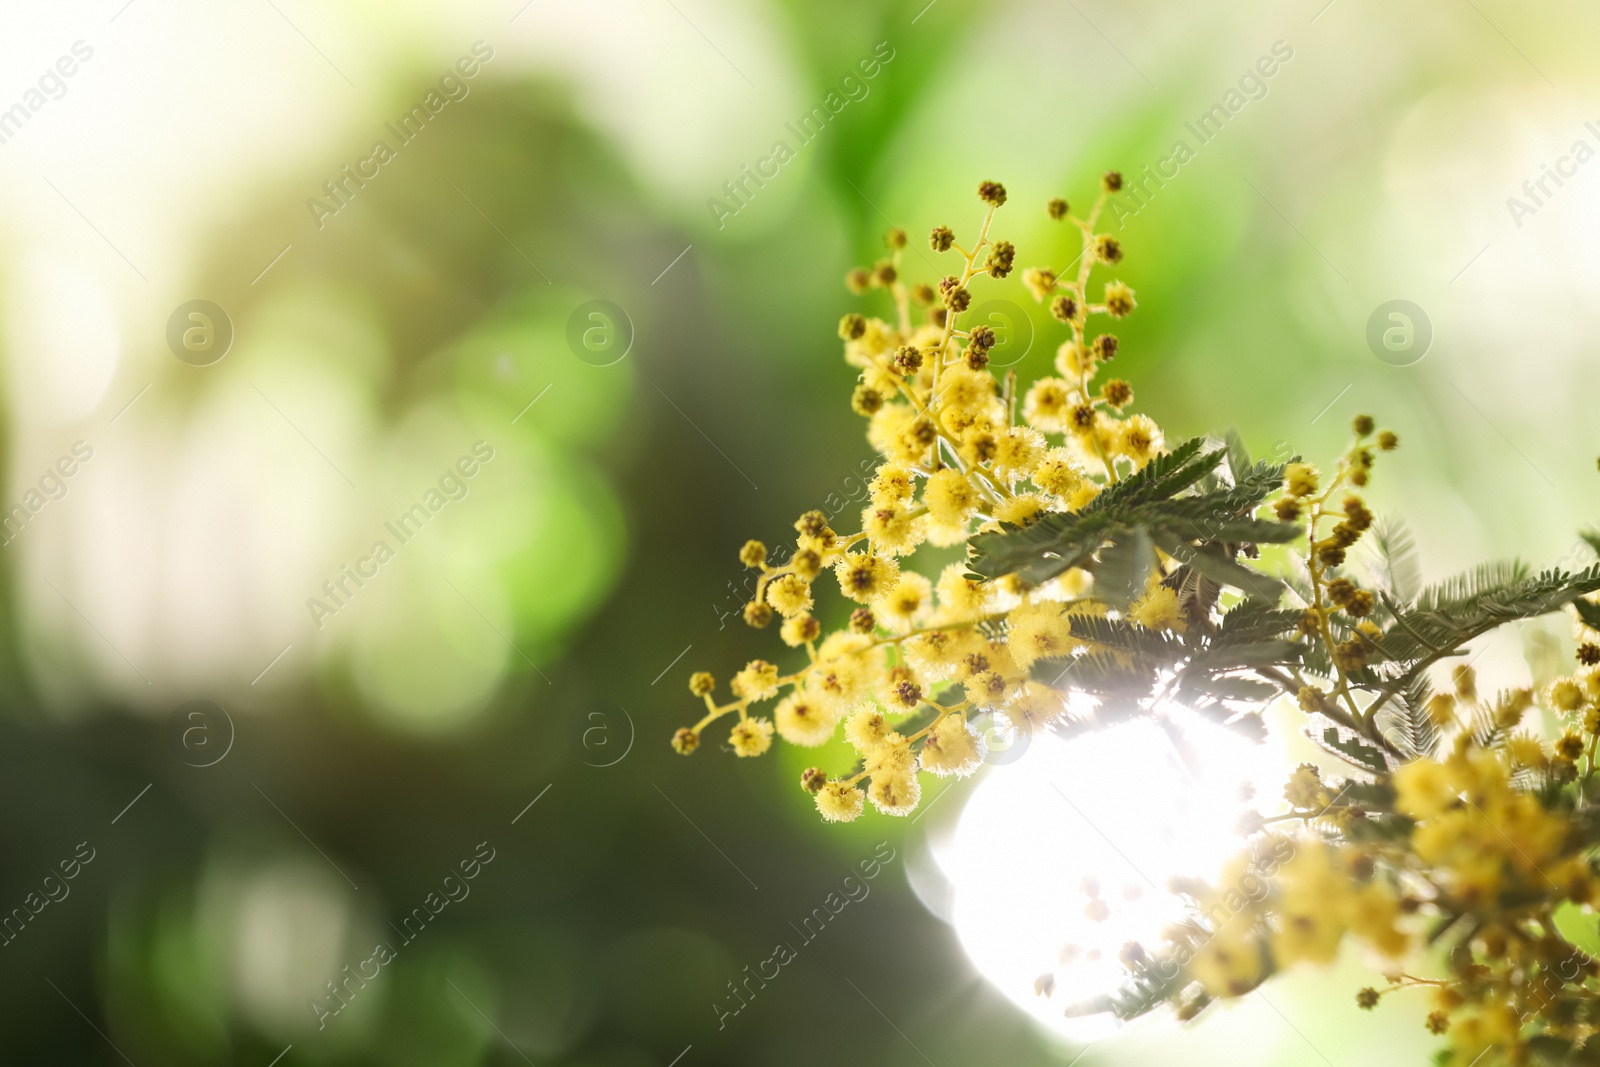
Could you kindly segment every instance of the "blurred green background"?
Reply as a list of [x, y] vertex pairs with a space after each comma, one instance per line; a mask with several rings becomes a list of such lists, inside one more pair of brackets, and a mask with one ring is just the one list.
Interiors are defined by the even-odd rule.
[[[1407, 1009], [1356, 1018], [1357, 959], [1335, 975], [1300, 975], [1184, 1034], [1156, 1027], [1082, 1046], [1035, 1024], [984, 981], [907, 881], [934, 886], [926, 839], [959, 813], [959, 795], [916, 826], [872, 814], [851, 828], [823, 828], [794, 783], [805, 754], [736, 762], [716, 744], [683, 761], [664, 742], [697, 714], [683, 683], [692, 668], [729, 674], [777, 642], [737, 624], [743, 539], [781, 543], [801, 510], [859, 500], [866, 448], [833, 329], [842, 311], [885, 308], [844, 292], [844, 271], [878, 257], [891, 224], [913, 234], [907, 274], [937, 280], [920, 235], [939, 222], [972, 233], [979, 179], [1001, 179], [1012, 196], [997, 225], [1027, 264], [1064, 263], [1077, 250], [1042, 212], [1051, 195], [1086, 203], [1106, 168], [1148, 184], [1114, 214], [1141, 309], [1124, 330], [1119, 369], [1172, 438], [1238, 425], [1254, 448], [1333, 455], [1354, 412], [1370, 410], [1406, 442], [1375, 483], [1375, 502], [1408, 513], [1433, 575], [1511, 550], [1554, 562], [1594, 513], [1598, 169], [1572, 163], [1575, 141], [1597, 148], [1593, 8], [1572, 2], [1177, 4], [640, 0], [494, 3], [98, 0], [0, 12], [0, 105], [25, 109], [0, 151], [6, 498], [27, 514], [5, 540], [0, 732], [0, 905], [32, 916], [0, 950], [0, 1058], [9, 1063], [472, 1065], [914, 1064], [1237, 1063], [1242, 1041], [1273, 1063], [1421, 1062], [1431, 1044]], [[729, 989], [883, 841], [896, 851], [870, 892], [738, 1015], [718, 1020]], [[483, 843], [494, 860], [322, 1028], [310, 1002], [357, 967]], [[199, 298], [223, 309], [234, 340], [208, 367], [178, 360], [165, 339], [175, 308]], [[1379, 359], [1366, 338], [1373, 311], [1398, 298], [1422, 308], [1429, 348]], [[1002, 292], [1033, 315], [1021, 374], [1046, 372], [1060, 336], [1014, 284]], [[397, 551], [336, 602], [323, 591], [381, 539]], [[37, 906], [46, 878], [84, 842], [94, 853], [60, 900]], [[448, 500], [404, 545], [385, 528], [433, 489]], [[1509, 640], [1480, 662], [1510, 684], [1529, 669]], [[833, 94], [843, 106], [804, 144], [791, 127]], [[794, 155], [761, 185], [744, 179], [782, 140]], [[407, 144], [388, 129], [417, 105], [428, 120]], [[447, 473], [480, 442], [493, 453], [468, 479]], [[50, 474], [79, 440], [93, 452], [68, 478]], [[1190, 125], [1222, 107], [1204, 143]]]

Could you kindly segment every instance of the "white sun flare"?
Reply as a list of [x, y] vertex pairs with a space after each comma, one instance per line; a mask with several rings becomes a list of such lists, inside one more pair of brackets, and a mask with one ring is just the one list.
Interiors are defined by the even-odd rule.
[[[1210, 877], [1243, 845], [1237, 828], [1241, 815], [1257, 806], [1256, 793], [1280, 789], [1287, 772], [1279, 746], [1259, 744], [1175, 704], [1160, 709], [1160, 721], [1142, 718], [1069, 739], [1041, 735], [1012, 763], [990, 769], [969, 798], [952, 831], [930, 841], [935, 861], [949, 884], [948, 916], [974, 965], [1009, 998], [1057, 1032], [1076, 1040], [1098, 1040], [1119, 1026], [1111, 1016], [1067, 1017], [1065, 1007], [1120, 988], [1128, 974], [1118, 956], [1130, 941], [1154, 948], [1163, 929], [1183, 915], [1182, 902], [1167, 889], [1176, 875]], [[1047, 997], [1035, 991], [1044, 975], [1054, 991]]]

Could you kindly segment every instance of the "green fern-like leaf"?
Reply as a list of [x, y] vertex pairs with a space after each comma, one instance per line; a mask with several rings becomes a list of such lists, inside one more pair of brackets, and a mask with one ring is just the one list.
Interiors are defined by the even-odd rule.
[[1052, 514], [1027, 527], [1005, 527], [1000, 531], [978, 534], [971, 539], [969, 567], [980, 576], [992, 579], [1014, 572], [1036, 585], [1075, 567], [1080, 567], [1089, 562], [1109, 537], [1125, 527], [1109, 512], [1085, 512]]
[[1217, 674], [1241, 670], [1293, 665], [1300, 662], [1305, 646], [1291, 641], [1276, 639], [1258, 640], [1208, 644], [1192, 656], [1187, 669], [1206, 674]]
[[1033, 665], [1032, 676], [1053, 688], [1074, 690], [1106, 697], [1143, 698], [1149, 694], [1154, 678], [1150, 671], [1127, 663], [1112, 651], [1093, 650], [1070, 657], [1042, 660]]
[[1531, 575], [1528, 566], [1520, 560], [1507, 560], [1482, 564], [1470, 571], [1454, 576], [1423, 590], [1417, 597], [1413, 608], [1414, 612], [1445, 611], [1468, 609], [1482, 599], [1504, 594], [1526, 583]]
[[1090, 503], [1084, 512], [1115, 511], [1154, 501], [1169, 499], [1197, 482], [1218, 465], [1225, 453], [1224, 448], [1201, 454], [1204, 438], [1194, 438], [1176, 447], [1170, 452], [1157, 457], [1136, 473], [1110, 486]]
[[1237, 483], [1248, 474], [1253, 465], [1249, 451], [1239, 431], [1235, 428], [1230, 428], [1225, 435], [1227, 464], [1233, 481]]
[[1212, 676], [1185, 677], [1182, 684], [1185, 690], [1198, 692], [1217, 699], [1263, 703], [1277, 696], [1280, 690], [1274, 685], [1241, 675], [1216, 675]]
[[1198, 547], [1164, 529], [1159, 528], [1153, 532], [1154, 540], [1163, 550], [1183, 564], [1190, 566], [1222, 584], [1241, 589], [1249, 595], [1274, 604], [1280, 599], [1284, 588], [1282, 583], [1273, 577], [1245, 566], [1233, 559], [1231, 553], [1216, 544], [1205, 544]]
[[1278, 609], [1259, 600], [1245, 600], [1225, 613], [1213, 643], [1218, 645], [1259, 640], [1272, 637], [1280, 637], [1295, 630], [1299, 624], [1302, 613], [1299, 609]]
[[1590, 529], [1588, 530], [1580, 531], [1579, 536], [1590, 548], [1597, 556], [1600, 556], [1600, 530]]
[[1282, 543], [1292, 541], [1301, 536], [1302, 530], [1297, 525], [1252, 517], [1250, 513], [1258, 504], [1230, 489], [1211, 494], [1181, 497], [1142, 509], [1142, 515], [1150, 522], [1172, 532], [1186, 540], [1263, 543]]
[[1549, 614], [1600, 588], [1600, 564], [1574, 574], [1554, 569], [1530, 578], [1522, 564], [1487, 565], [1423, 591], [1412, 609], [1390, 604], [1396, 616], [1395, 624], [1377, 645], [1388, 660], [1432, 662], [1454, 651], [1471, 640], [1507, 623]]
[[1432, 688], [1425, 674], [1418, 674], [1400, 692], [1396, 700], [1387, 706], [1380, 727], [1384, 735], [1404, 754], [1411, 757], [1432, 756], [1436, 749], [1441, 735], [1426, 705], [1432, 694]]
[[1124, 610], [1145, 591], [1150, 576], [1158, 563], [1154, 545], [1148, 532], [1143, 526], [1134, 526], [1115, 533], [1111, 542], [1101, 548], [1092, 566], [1096, 594], [1117, 608]]
[[[1294, 540], [1301, 532], [1290, 524], [1255, 518], [1253, 512], [1281, 477], [1281, 469], [1263, 463], [1247, 469], [1244, 477], [1229, 486], [1213, 475], [1226, 450], [1202, 452], [1203, 440], [1196, 438], [1153, 460], [1138, 472], [1108, 487], [1078, 514], [1052, 514], [1027, 527], [1006, 526], [971, 538], [968, 565], [979, 576], [991, 579], [1011, 572], [1037, 584], [1078, 566], [1096, 573], [1098, 591], [1117, 606], [1126, 606], [1140, 591], [1153, 556], [1151, 542], [1216, 583], [1241, 589], [1251, 596], [1275, 600], [1283, 589], [1276, 579], [1235, 561], [1240, 545]], [[1209, 479], [1211, 491], [1189, 492], [1195, 485]]]
[[1403, 604], [1412, 604], [1421, 590], [1421, 570], [1417, 546], [1409, 528], [1403, 521], [1396, 519], [1380, 519], [1375, 523], [1369, 536], [1374, 562], [1372, 569], [1374, 584], [1390, 597]]
[[1091, 615], [1068, 615], [1072, 636], [1080, 640], [1125, 653], [1153, 666], [1169, 666], [1185, 654], [1185, 647], [1179, 638], [1164, 631], [1152, 631], [1124, 620]]
[[1324, 747], [1354, 765], [1375, 774], [1383, 774], [1389, 770], [1388, 760], [1383, 750], [1354, 734], [1331, 725], [1323, 731], [1319, 739], [1314, 733], [1307, 734]]

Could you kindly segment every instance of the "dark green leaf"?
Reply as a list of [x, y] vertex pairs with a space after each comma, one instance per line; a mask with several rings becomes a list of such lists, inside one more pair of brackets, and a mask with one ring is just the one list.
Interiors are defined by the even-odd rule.
[[[1423, 591], [1412, 609], [1396, 608], [1396, 623], [1377, 644], [1385, 658], [1427, 665], [1477, 637], [1507, 623], [1551, 613], [1600, 588], [1600, 564], [1574, 574], [1554, 569], [1530, 578], [1524, 565], [1512, 563], [1486, 566]], [[1409, 683], [1410, 673], [1402, 677], [1401, 685]]]
[[1270, 700], [1278, 695], [1280, 690], [1270, 683], [1239, 675], [1221, 675], [1208, 677], [1185, 678], [1183, 688], [1203, 693], [1219, 699], [1262, 702]]
[[983, 577], [991, 579], [1014, 572], [1033, 583], [1041, 583], [1072, 568], [1084, 565], [1110, 536], [1123, 527], [1110, 514], [1086, 511], [1074, 514], [1051, 514], [1027, 527], [1006, 526], [999, 531], [977, 534], [971, 540], [969, 567]]
[[[1218, 487], [1206, 493], [1177, 496], [1210, 476], [1225, 454], [1223, 448], [1202, 453], [1203, 441], [1196, 437], [1153, 461], [1140, 471], [1107, 488], [1078, 514], [1052, 514], [1027, 527], [1008, 526], [973, 537], [969, 554], [971, 570], [988, 579], [1014, 572], [1032, 583], [1043, 582], [1073, 567], [1095, 569], [1099, 591], [1114, 603], [1125, 605], [1142, 591], [1133, 581], [1144, 569], [1143, 539], [1148, 538], [1213, 581], [1239, 588], [1253, 596], [1275, 600], [1282, 590], [1277, 581], [1237, 564], [1225, 549], [1206, 547], [1214, 542], [1231, 545], [1290, 541], [1301, 534], [1294, 525], [1253, 518], [1253, 511], [1281, 480], [1281, 468], [1258, 463], [1231, 486], [1211, 478]], [[1167, 546], [1199, 541], [1206, 557], [1192, 560]]]
[[1276, 604], [1283, 591], [1283, 585], [1277, 579], [1241, 565], [1229, 556], [1218, 546], [1208, 545], [1197, 548], [1162, 529], [1153, 531], [1158, 546], [1180, 562], [1190, 566], [1222, 584], [1243, 590], [1246, 594]]
[[[1350, 824], [1345, 832], [1352, 843], [1407, 846], [1414, 827], [1412, 821], [1401, 816], [1375, 814]], [[1503, 897], [1499, 903], [1507, 906], [1507, 902]]]
[[1549, 1033], [1540, 1033], [1528, 1039], [1527, 1048], [1533, 1062], [1550, 1067], [1585, 1067], [1600, 1063], [1600, 1047], [1591, 1042], [1579, 1048], [1569, 1039]]
[[1218, 583], [1192, 568], [1182, 567], [1169, 577], [1168, 581], [1175, 589], [1180, 607], [1189, 626], [1199, 629], [1209, 628], [1214, 610], [1220, 598], [1222, 587]]
[[1086, 511], [1113, 511], [1153, 501], [1168, 499], [1194, 484], [1219, 463], [1225, 453], [1221, 448], [1199, 456], [1204, 440], [1195, 438], [1180, 445], [1172, 451], [1154, 459], [1138, 472], [1110, 486], [1089, 505]]
[[1303, 612], [1297, 609], [1278, 609], [1257, 599], [1245, 600], [1224, 614], [1219, 631], [1211, 641], [1215, 646], [1281, 636], [1297, 629]]
[[1387, 773], [1388, 761], [1383, 751], [1356, 735], [1331, 726], [1321, 734], [1321, 744], [1356, 766], [1378, 774]]
[[1246, 477], [1252, 466], [1251, 457], [1241, 435], [1237, 429], [1231, 427], [1225, 434], [1229, 470], [1235, 483]]
[[1068, 618], [1073, 638], [1129, 654], [1151, 664], [1169, 666], [1185, 655], [1185, 647], [1179, 638], [1165, 632], [1149, 630], [1124, 620], [1094, 615], [1070, 614]]
[[1243, 475], [1235, 479], [1234, 493], [1238, 499], [1249, 501], [1253, 505], [1258, 505], [1270, 495], [1282, 487], [1285, 465], [1263, 461], [1254, 465]]
[[[1156, 517], [1154, 524], [1181, 539], [1235, 543], [1285, 543], [1297, 539], [1303, 533], [1298, 526], [1282, 522], [1244, 517], [1217, 517], [1213, 515], [1199, 520], [1180, 514]], [[1192, 498], [1181, 498], [1173, 503], [1186, 502]]]
[[1380, 718], [1380, 731], [1399, 750], [1408, 756], [1415, 757], [1432, 755], [1440, 738], [1439, 730], [1426, 706], [1432, 694], [1432, 688], [1425, 674], [1418, 674], [1385, 709]]
[[1211, 674], [1246, 669], [1257, 669], [1298, 663], [1306, 646], [1290, 641], [1270, 639], [1246, 642], [1211, 643], [1192, 656], [1188, 670]]
[[1417, 597], [1414, 610], [1420, 612], [1468, 608], [1483, 598], [1503, 594], [1526, 583], [1530, 574], [1528, 566], [1520, 560], [1507, 560], [1482, 564], [1472, 570], [1449, 578], [1425, 589]]
[[1117, 608], [1125, 610], [1129, 604], [1145, 592], [1149, 577], [1157, 562], [1153, 541], [1142, 526], [1115, 533], [1115, 540], [1100, 550], [1098, 560], [1092, 567], [1095, 578], [1095, 593]]

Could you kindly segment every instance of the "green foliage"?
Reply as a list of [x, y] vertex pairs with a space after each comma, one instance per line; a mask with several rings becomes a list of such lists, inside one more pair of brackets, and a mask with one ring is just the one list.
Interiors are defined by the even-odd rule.
[[[1010, 526], [972, 538], [971, 569], [987, 579], [1014, 572], [1033, 584], [1043, 582], [1077, 566], [1095, 573], [1098, 592], [1114, 605], [1124, 606], [1143, 589], [1142, 582], [1155, 562], [1154, 547], [1177, 559], [1200, 578], [1275, 603], [1284, 589], [1277, 579], [1235, 561], [1245, 546], [1292, 541], [1301, 533], [1296, 525], [1255, 518], [1253, 513], [1282, 480], [1282, 467], [1264, 463], [1251, 465], [1241, 443], [1203, 452], [1204, 439], [1196, 437], [1154, 460], [1134, 474], [1110, 486], [1080, 512], [1051, 514], [1027, 528]], [[1209, 489], [1201, 485], [1227, 457], [1230, 479]], [[1206, 591], [1188, 574], [1191, 596], [1213, 601], [1218, 590]]]
[[1070, 569], [1089, 564], [1103, 544], [1110, 540], [1118, 528], [1111, 515], [1087, 511], [1052, 514], [1028, 527], [1007, 527], [999, 532], [979, 534], [971, 539], [970, 568], [985, 579], [1014, 573], [1031, 583], [1040, 584]]
[[[1275, 696], [1279, 687], [1243, 672], [1296, 664], [1300, 655], [1297, 644], [1271, 635], [1279, 633], [1299, 614], [1259, 608], [1253, 600], [1224, 615], [1224, 626], [1196, 629], [1184, 634], [1150, 630], [1119, 618], [1089, 615], [1070, 616], [1072, 637], [1089, 644], [1092, 650], [1079, 655], [1040, 661], [1033, 668], [1033, 677], [1054, 687], [1072, 689], [1100, 696], [1138, 700], [1150, 697], [1158, 684], [1197, 710], [1205, 711], [1221, 701], [1246, 702], [1257, 705]], [[1218, 719], [1233, 725], [1235, 714], [1231, 710]], [[1254, 733], [1253, 724], [1239, 727]]]
[[1067, 688], [1104, 697], [1140, 698], [1148, 694], [1150, 687], [1150, 670], [1127, 664], [1113, 652], [1097, 650], [1070, 658], [1042, 661], [1034, 665], [1032, 676], [1056, 688]]
[[1375, 586], [1390, 598], [1402, 602], [1414, 601], [1421, 588], [1420, 556], [1415, 541], [1407, 525], [1399, 519], [1380, 519], [1374, 525], [1369, 536], [1375, 563], [1370, 569]]
[[1321, 745], [1351, 764], [1377, 774], [1382, 774], [1390, 770], [1388, 761], [1383, 751], [1362, 739], [1359, 735], [1330, 726], [1323, 730], [1320, 738], [1312, 737]]
[[1143, 593], [1151, 573], [1157, 564], [1154, 544], [1148, 530], [1140, 525], [1116, 533], [1113, 540], [1100, 549], [1098, 562], [1095, 568], [1096, 593], [1115, 606], [1125, 609]]
[[1136, 473], [1108, 487], [1084, 510], [1110, 510], [1168, 499], [1192, 486], [1218, 465], [1226, 452], [1218, 449], [1201, 455], [1204, 438], [1192, 438], [1163, 455], [1157, 456]]
[[1531, 578], [1524, 564], [1512, 562], [1486, 565], [1424, 590], [1413, 605], [1402, 605], [1389, 598], [1384, 601], [1395, 623], [1374, 645], [1390, 680], [1370, 687], [1381, 689], [1376, 706], [1382, 706], [1418, 681], [1429, 667], [1445, 657], [1460, 654], [1467, 643], [1501, 626], [1555, 612], [1600, 588], [1600, 564], [1575, 573], [1553, 568]]
[[1404, 755], [1411, 758], [1434, 755], [1440, 738], [1440, 732], [1426, 706], [1432, 694], [1432, 688], [1425, 675], [1419, 673], [1407, 683], [1387, 709], [1379, 730]]
[[[1289, 688], [1282, 669], [1327, 678], [1334, 672], [1321, 643], [1294, 640], [1302, 611], [1276, 608], [1274, 597], [1249, 598], [1213, 619], [1217, 588], [1225, 585], [1249, 594], [1255, 579], [1273, 580], [1225, 554], [1226, 547], [1212, 541], [1197, 545], [1171, 538], [1153, 514], [1145, 527], [1123, 527], [1120, 542], [1106, 541], [1093, 550], [1080, 543], [1073, 551], [1083, 558], [1098, 550], [1097, 573], [1110, 579], [1123, 603], [1141, 570], [1134, 564], [1150, 550], [1142, 532], [1183, 566], [1166, 580], [1176, 588], [1192, 590], [1198, 577], [1213, 583], [1200, 621], [1181, 634], [1155, 633], [1116, 618], [1079, 617], [1073, 621], [1073, 635], [1092, 644], [1097, 651], [1066, 662], [1049, 660], [1036, 666], [1035, 677], [1100, 695], [1150, 695], [1159, 677], [1169, 693], [1201, 709], [1218, 701], [1262, 702]], [[1585, 618], [1600, 621], [1600, 611], [1579, 598], [1600, 589], [1600, 565], [1575, 573], [1552, 569], [1532, 577], [1523, 565], [1512, 563], [1484, 567], [1426, 589], [1410, 604], [1384, 598], [1392, 625], [1381, 638], [1366, 640], [1378, 663], [1346, 672], [1352, 689], [1369, 692], [1368, 711], [1379, 731], [1364, 742], [1333, 730], [1316, 740], [1362, 769], [1379, 774], [1389, 766], [1377, 741], [1394, 756], [1410, 758], [1434, 752], [1439, 734], [1425, 707], [1431, 694], [1425, 671], [1440, 659], [1461, 653], [1468, 642], [1506, 623], [1544, 615], [1574, 603]], [[1143, 496], [1155, 482], [1189, 485], [1195, 462], [1171, 465], [1129, 495]], [[1496, 730], [1492, 713], [1484, 712], [1478, 726], [1486, 744]], [[1333, 626], [1339, 640], [1357, 633], [1346, 621]], [[1004, 546], [1003, 553], [1022, 552], [1020, 537]], [[1164, 505], [1146, 501], [1147, 514]]]
[[1227, 451], [1228, 466], [1236, 481], [1246, 472], [1250, 470], [1253, 465], [1249, 451], [1243, 440], [1242, 436], [1236, 428], [1230, 428], [1224, 435]]
[[[1311, 739], [1367, 775], [1382, 776], [1400, 761], [1434, 754], [1441, 735], [1428, 710], [1428, 669], [1499, 626], [1555, 612], [1571, 604], [1587, 624], [1600, 628], [1600, 608], [1581, 598], [1600, 589], [1600, 564], [1574, 572], [1553, 568], [1536, 574], [1519, 561], [1489, 564], [1420, 590], [1415, 545], [1403, 524], [1375, 524], [1369, 571], [1380, 601], [1366, 621], [1380, 624], [1381, 632], [1356, 627], [1357, 618], [1335, 611], [1327, 619], [1334, 643], [1360, 647], [1367, 659], [1336, 671], [1326, 642], [1301, 638], [1302, 609], [1277, 607], [1287, 587], [1308, 602], [1317, 596], [1308, 571], [1276, 578], [1251, 561], [1257, 544], [1293, 541], [1302, 534], [1298, 525], [1255, 517], [1256, 510], [1282, 485], [1283, 466], [1254, 462], [1235, 433], [1218, 449], [1193, 438], [1106, 489], [1077, 514], [1053, 514], [1032, 527], [1004, 527], [972, 538], [971, 568], [986, 578], [1012, 573], [1038, 584], [1077, 566], [1095, 574], [1097, 596], [1117, 611], [1108, 617], [1075, 617], [1072, 634], [1089, 645], [1090, 652], [1035, 665], [1035, 678], [1119, 702], [1116, 718], [1149, 711], [1161, 696], [1174, 698], [1217, 721], [1256, 733], [1260, 719], [1245, 714], [1281, 693], [1295, 693], [1308, 676], [1347, 686], [1324, 706]], [[1162, 581], [1177, 594], [1188, 625], [1179, 632], [1153, 633], [1121, 617], [1140, 594], [1158, 562], [1157, 549], [1179, 564]], [[1485, 746], [1503, 734], [1498, 709], [1479, 709], [1473, 732]], [[1232, 590], [1239, 601], [1223, 611], [1222, 597]], [[1600, 551], [1600, 534], [1585, 538]]]

